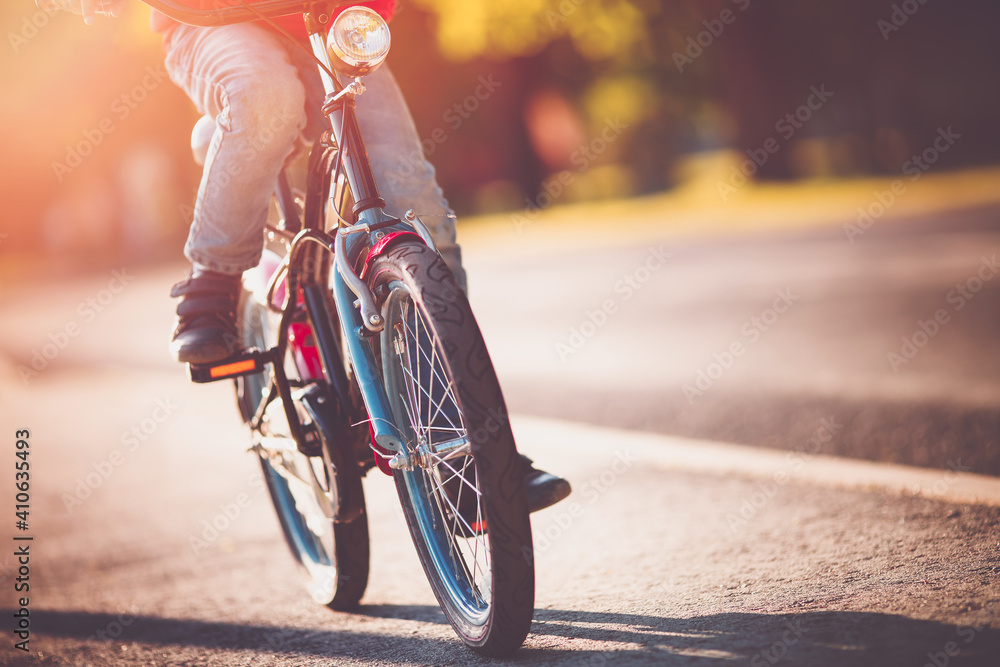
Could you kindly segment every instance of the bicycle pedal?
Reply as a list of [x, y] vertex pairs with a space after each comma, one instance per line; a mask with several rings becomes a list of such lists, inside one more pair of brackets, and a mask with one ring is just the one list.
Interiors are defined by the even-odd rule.
[[258, 373], [264, 370], [265, 366], [273, 361], [273, 355], [271, 350], [264, 351], [256, 349], [245, 350], [229, 357], [209, 364], [188, 364], [190, 379], [196, 383], [208, 383]]

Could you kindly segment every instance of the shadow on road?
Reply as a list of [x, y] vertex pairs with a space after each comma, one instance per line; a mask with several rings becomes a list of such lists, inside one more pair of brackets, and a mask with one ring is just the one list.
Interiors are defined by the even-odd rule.
[[[557, 610], [537, 610], [528, 644], [511, 661], [520, 664], [571, 664], [597, 667], [607, 664], [673, 664], [718, 665], [748, 662], [754, 667], [779, 663], [821, 665], [935, 666], [995, 665], [1000, 652], [1000, 631], [914, 619], [888, 614], [848, 612], [807, 612], [799, 614], [729, 613], [683, 619], [622, 613]], [[67, 611], [38, 610], [32, 613], [33, 645], [60, 658], [74, 654], [74, 649], [65, 643], [53, 652], [46, 647], [46, 637], [86, 641], [90, 658], [103, 643], [110, 652], [120, 644], [191, 647], [224, 651], [254, 651], [284, 657], [355, 657], [382, 663], [495, 664], [459, 647], [458, 641], [347, 631]], [[361, 615], [441, 624], [445, 621], [437, 606], [362, 606]], [[593, 642], [601, 643], [603, 651], [586, 647]], [[9, 618], [13, 610], [3, 609], [0, 614]]]

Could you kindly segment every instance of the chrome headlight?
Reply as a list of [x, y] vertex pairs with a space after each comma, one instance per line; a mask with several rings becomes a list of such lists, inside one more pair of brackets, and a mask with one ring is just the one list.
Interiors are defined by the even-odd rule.
[[345, 10], [335, 19], [327, 38], [327, 48], [335, 68], [347, 75], [354, 77], [365, 75], [373, 71], [385, 60], [390, 46], [390, 35], [387, 23], [378, 13], [366, 7], [354, 6]]

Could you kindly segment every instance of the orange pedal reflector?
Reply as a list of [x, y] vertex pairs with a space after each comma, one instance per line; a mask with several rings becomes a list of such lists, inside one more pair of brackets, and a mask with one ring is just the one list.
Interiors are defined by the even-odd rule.
[[233, 374], [237, 374], [255, 370], [258, 365], [254, 359], [245, 360], [214, 367], [210, 368], [210, 375], [213, 379], [227, 376]]
[[217, 381], [258, 372], [262, 370], [267, 363], [273, 363], [275, 355], [273, 350], [250, 349], [233, 356], [208, 364], [188, 364], [189, 374], [192, 381], [196, 383], [204, 383]]

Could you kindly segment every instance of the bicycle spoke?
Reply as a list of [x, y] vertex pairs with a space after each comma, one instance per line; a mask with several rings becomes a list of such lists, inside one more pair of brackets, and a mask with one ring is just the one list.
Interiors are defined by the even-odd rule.
[[[442, 484], [446, 483], [452, 479], [458, 478], [464, 485], [472, 489], [477, 496], [481, 495], [477, 485], [474, 485], [467, 480], [461, 472], [455, 470], [448, 461], [436, 456], [434, 458], [438, 461], [439, 465], [447, 467], [452, 473], [447, 480], [443, 481]], [[471, 457], [467, 457], [467, 461], [471, 461]], [[467, 462], [463, 468], [463, 470], [468, 464]]]
[[[448, 528], [452, 543], [459, 538], [472, 538], [464, 540], [464, 550], [461, 546], [455, 547], [463, 553], [460, 562], [470, 588], [482, 603], [488, 603], [487, 597], [483, 595], [481, 583], [489, 576], [490, 570], [489, 548], [486, 534], [483, 529], [484, 523], [478, 488], [478, 473], [471, 459], [467, 458], [466, 464], [458, 471], [451, 468], [453, 474], [435, 488], [435, 496], [443, 500], [447, 505], [453, 518]], [[476, 518], [471, 526], [458, 510], [462, 505], [463, 493], [470, 493], [467, 488], [476, 494]], [[459, 477], [463, 483], [458, 489], [454, 503], [450, 500], [444, 486], [453, 477]], [[466, 476], [471, 466], [475, 477], [475, 484], [469, 482]], [[459, 531], [459, 527], [464, 528], [464, 533]]]
[[[444, 398], [450, 397], [453, 405], [457, 407], [458, 403], [452, 391], [452, 381], [445, 382], [434, 363], [437, 353], [439, 342], [435, 336], [429, 336], [429, 342], [431, 349], [431, 354], [429, 358], [427, 353], [419, 343], [419, 339], [416, 332], [409, 327], [408, 321], [404, 318], [402, 323], [406, 334], [408, 334], [407, 342], [414, 340], [419, 362], [419, 358], [426, 360], [435, 380], [444, 386], [445, 395], [437, 405], [442, 408]], [[420, 371], [422, 364], [418, 363], [417, 368], [418, 374], [416, 380], [418, 385], [432, 402], [434, 398], [424, 389], [424, 385], [420, 381]], [[417, 313], [415, 317], [415, 328], [419, 329], [419, 323], [423, 318]], [[447, 419], [452, 428], [458, 428], [451, 420], [447, 414], [442, 414]], [[434, 418], [429, 416], [428, 423], [432, 422]], [[461, 414], [459, 410], [458, 417], [461, 422]], [[409, 351], [409, 343], [405, 348]], [[423, 328], [427, 330], [426, 323]]]
[[[440, 413], [449, 423], [450, 427], [436, 426], [430, 426], [429, 424], [433, 423], [433, 417], [428, 421], [428, 428], [441, 431], [464, 432], [463, 428], [454, 426], [447, 414], [440, 412], [443, 407], [443, 401], [440, 403], [435, 403], [433, 398], [429, 392], [423, 387], [418, 384], [418, 378], [414, 378], [412, 373], [409, 369], [404, 367], [402, 370], [410, 379], [414, 389], [419, 390], [420, 393], [427, 396], [429, 404], [434, 406], [438, 409], [434, 416], [435, 417]], [[453, 399], [451, 403], [457, 407], [457, 405]]]

